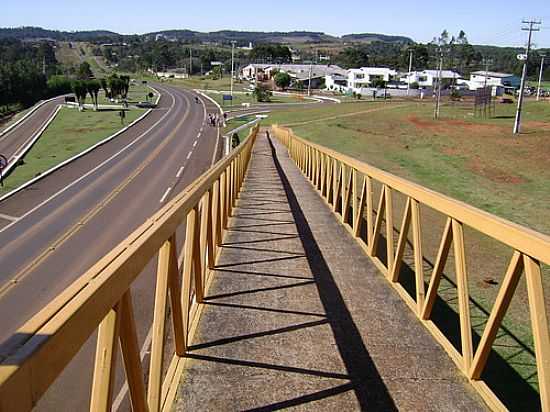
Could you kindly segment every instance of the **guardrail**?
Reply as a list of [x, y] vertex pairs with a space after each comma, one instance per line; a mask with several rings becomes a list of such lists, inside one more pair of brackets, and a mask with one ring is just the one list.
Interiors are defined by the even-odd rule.
[[[550, 337], [543, 290], [541, 264], [550, 264], [550, 237], [515, 224], [400, 178], [352, 158], [295, 136], [291, 129], [274, 126], [273, 133], [288, 149], [291, 157], [373, 261], [424, 325], [442, 346], [493, 410], [507, 410], [505, 406], [482, 378], [496, 336], [522, 274], [525, 273], [531, 323], [531, 330], [534, 343], [541, 406], [543, 411], [550, 411]], [[465, 252], [464, 229], [465, 225], [513, 249], [513, 253], [478, 345], [474, 349], [470, 316], [470, 297]], [[432, 312], [451, 246], [453, 250], [459, 315], [461, 351], [457, 350], [450, 340], [432, 319]], [[424, 276], [420, 211], [420, 205], [425, 205], [445, 216], [446, 223], [427, 289]], [[400, 272], [404, 262], [404, 252], [411, 226], [415, 293], [410, 295], [399, 282]], [[395, 229], [393, 219], [394, 211], [393, 196], [397, 193], [404, 195], [405, 201], [402, 222], [396, 244], [394, 240]], [[373, 187], [375, 183], [381, 187], [377, 209], [374, 205]], [[380, 245], [382, 222], [385, 227], [385, 245]]]
[[[92, 334], [98, 330], [90, 408], [94, 411], [107, 411], [111, 409], [119, 340], [133, 411], [151, 411], [170, 410], [179, 374], [183, 368], [186, 351], [201, 313], [203, 298], [207, 289], [225, 229], [245, 175], [258, 128], [251, 129], [248, 139], [237, 149], [221, 160], [183, 192], [167, 204], [19, 329], [1, 349], [0, 378], [0, 411], [30, 411]], [[146, 390], [139, 350], [130, 288], [145, 267], [158, 254], [158, 260], [148, 384]], [[169, 367], [163, 377], [163, 363], [167, 348], [165, 340], [165, 323], [168, 299], [170, 303], [175, 347]], [[179, 258], [176, 241], [176, 231], [184, 226], [185, 238]]]

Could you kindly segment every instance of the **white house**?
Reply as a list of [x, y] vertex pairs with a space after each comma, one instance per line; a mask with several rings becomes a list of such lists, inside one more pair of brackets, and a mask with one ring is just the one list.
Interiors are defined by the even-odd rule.
[[259, 74], [263, 74], [265, 70], [272, 66], [269, 64], [249, 64], [241, 69], [241, 76], [248, 79], [255, 79], [257, 78]]
[[325, 86], [327, 90], [342, 92], [346, 92], [347, 88], [348, 79], [347, 75], [337, 74], [327, 74], [325, 77]]
[[[400, 80], [405, 83], [417, 83], [421, 87], [434, 87], [437, 83], [439, 76], [439, 70], [424, 70], [422, 71], [415, 71], [406, 73]], [[446, 80], [456, 81], [461, 78], [460, 74], [451, 70], [441, 70], [441, 79]]]
[[279, 71], [288, 73], [293, 80], [307, 84], [310, 76], [316, 81], [311, 83], [316, 87], [322, 83], [322, 79], [329, 75], [336, 75], [345, 76], [347, 71], [335, 65], [301, 64], [250, 64], [241, 69], [241, 76], [245, 78], [254, 78], [261, 81], [266, 81], [272, 79], [275, 73]]
[[475, 71], [470, 74], [470, 79], [467, 83], [470, 89], [473, 90], [484, 87], [485, 85], [490, 86], [497, 86], [507, 88], [519, 88], [521, 80], [520, 77], [513, 74], [496, 72], [488, 71]]
[[183, 79], [188, 78], [187, 68], [177, 68], [175, 69], [170, 69], [163, 71], [156, 72], [156, 76], [160, 78], [166, 78]]
[[350, 69], [348, 72], [348, 77], [347, 84], [348, 90], [353, 91], [357, 91], [361, 89], [369, 86], [373, 81], [378, 80], [382, 80], [387, 82], [391, 80], [391, 78], [397, 74], [396, 71], [388, 68], [376, 67], [363, 67], [359, 69]]

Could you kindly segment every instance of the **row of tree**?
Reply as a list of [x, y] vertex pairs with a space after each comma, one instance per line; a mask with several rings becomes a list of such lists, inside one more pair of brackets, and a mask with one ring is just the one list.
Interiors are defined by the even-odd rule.
[[82, 109], [88, 94], [90, 95], [95, 110], [98, 110], [98, 96], [101, 89], [103, 89], [106, 97], [114, 99], [125, 99], [127, 98], [130, 85], [130, 76], [113, 74], [107, 78], [103, 78], [98, 80], [94, 79], [83, 79], [69, 80], [71, 89], [75, 95], [81, 109]]

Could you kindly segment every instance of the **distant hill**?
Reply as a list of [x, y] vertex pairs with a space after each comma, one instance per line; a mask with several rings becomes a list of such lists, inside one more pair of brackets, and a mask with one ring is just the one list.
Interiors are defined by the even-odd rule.
[[226, 43], [234, 40], [243, 45], [251, 42], [258, 43], [301, 43], [337, 42], [339, 39], [321, 32], [308, 32], [304, 31], [282, 32], [268, 32], [246, 31], [223, 30], [212, 32], [199, 32], [187, 30], [167, 30], [144, 34], [145, 38], [155, 38], [159, 36], [163, 36], [171, 40]]
[[395, 43], [402, 43], [406, 44], [415, 42], [411, 38], [403, 36], [392, 35], [388, 35], [373, 33], [362, 33], [358, 34], [353, 34], [343, 35], [340, 39], [346, 42], [361, 42], [370, 43], [378, 41], [378, 42]]
[[211, 32], [201, 32], [183, 29], [158, 31], [139, 35], [123, 35], [110, 31], [103, 30], [79, 31], [74, 32], [50, 30], [38, 27], [20, 27], [16, 28], [0, 28], [0, 39], [11, 38], [23, 40], [49, 39], [59, 41], [87, 41], [91, 42], [102, 41], [118, 41], [136, 36], [151, 40], [159, 38], [175, 41], [198, 42], [228, 43], [235, 40], [240, 46], [250, 43], [282, 43], [286, 44], [309, 43], [331, 43], [354, 42], [372, 42], [376, 41], [396, 43], [410, 43], [414, 41], [407, 37], [370, 33], [345, 35], [341, 37], [332, 36], [322, 32], [299, 31], [283, 32], [270, 32], [223, 30]]
[[20, 40], [24, 40], [47, 39], [59, 41], [91, 41], [105, 39], [120, 38], [119, 34], [109, 31], [104, 30], [82, 31], [69, 32], [45, 29], [38, 27], [19, 27], [15, 28], [0, 28], [0, 39], [13, 38]]

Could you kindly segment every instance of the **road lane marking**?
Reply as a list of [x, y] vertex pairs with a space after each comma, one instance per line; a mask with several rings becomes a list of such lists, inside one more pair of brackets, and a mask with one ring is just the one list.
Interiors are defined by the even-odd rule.
[[160, 200], [160, 203], [163, 203], [164, 202], [171, 191], [172, 189], [172, 187], [168, 187], [163, 195]]
[[196, 139], [193, 144], [193, 147], [196, 147], [198, 142]]
[[189, 160], [192, 154], [192, 151], [190, 151], [187, 156], [187, 160]]
[[[172, 98], [172, 103], [168, 111], [156, 122], [148, 129], [127, 145], [95, 167], [80, 177], [58, 191], [51, 196], [40, 203], [36, 206], [25, 213], [19, 218], [20, 220], [25, 218], [67, 190], [79, 183], [86, 178], [104, 166], [137, 143], [146, 135], [149, 133], [163, 121], [168, 115], [175, 105], [175, 97], [171, 93], [167, 92]], [[0, 233], [6, 230], [13, 225], [13, 223], [1, 229], [0, 228]]]
[[176, 175], [177, 178], [181, 177], [182, 174], [184, 169], [184, 166], [181, 166]]
[[21, 218], [12, 216], [6, 214], [0, 213], [0, 218], [14, 222], [18, 221]]
[[[128, 384], [126, 379], [124, 383], [112, 405], [112, 410], [116, 412], [120, 407], [129, 389]], [[142, 364], [146, 354], [149, 353], [148, 349], [151, 343], [152, 339], [152, 333], [153, 327], [151, 326], [145, 340], [143, 345], [140, 351], [140, 357]]]
[[[0, 297], [4, 295], [7, 291], [23, 278], [48, 257], [48, 255], [54, 251], [82, 228], [87, 223], [101, 211], [128, 185], [151, 163], [176, 134], [177, 130], [186, 120], [190, 112], [186, 111], [182, 119], [168, 136], [141, 164], [129, 177], [122, 182], [82, 218], [43, 250], [37, 257], [32, 260], [9, 280], [0, 286]], [[1, 232], [17, 222], [12, 222], [4, 228], [0, 230]], [[73, 185], [82, 178], [79, 179], [60, 191], [60, 192]], [[185, 101], [189, 99], [183, 94]], [[29, 212], [19, 219], [23, 219]], [[175, 97], [172, 95], [175, 102]]]

